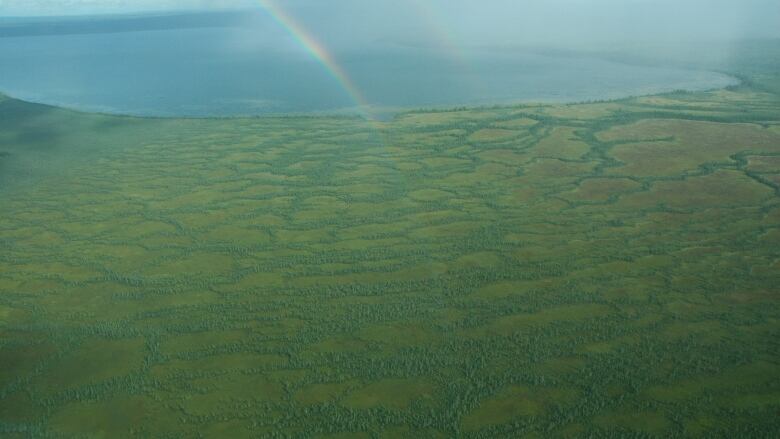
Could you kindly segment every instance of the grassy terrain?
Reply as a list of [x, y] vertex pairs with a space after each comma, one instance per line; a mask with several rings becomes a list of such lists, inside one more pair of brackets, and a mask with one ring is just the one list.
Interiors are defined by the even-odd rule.
[[387, 123], [328, 117], [215, 120], [165, 120], [82, 114], [0, 97], [0, 204], [0, 437], [367, 437], [777, 437], [780, 427], [780, 372], [777, 341], [780, 318], [780, 100], [771, 88], [749, 84], [729, 90], [652, 96], [607, 103], [406, 113]]

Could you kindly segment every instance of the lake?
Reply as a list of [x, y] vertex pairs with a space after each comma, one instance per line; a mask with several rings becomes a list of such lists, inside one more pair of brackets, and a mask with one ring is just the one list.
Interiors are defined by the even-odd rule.
[[[201, 28], [72, 35], [0, 37], [0, 90], [17, 98], [83, 110], [149, 116], [232, 116], [277, 113], [348, 112], [356, 109], [359, 103], [325, 67], [289, 41], [259, 40], [263, 34], [237, 28]], [[361, 102], [379, 112], [407, 108], [503, 104], [523, 102], [578, 102], [657, 93], [679, 89], [698, 90], [718, 88], [736, 83], [735, 79], [721, 73], [665, 67], [634, 66], [583, 56], [553, 56], [531, 51], [490, 50], [449, 52], [387, 44], [375, 44], [334, 54], [336, 59], [362, 97]]]

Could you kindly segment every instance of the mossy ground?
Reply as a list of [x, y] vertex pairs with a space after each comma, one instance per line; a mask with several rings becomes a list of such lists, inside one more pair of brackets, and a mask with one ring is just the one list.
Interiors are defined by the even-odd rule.
[[36, 157], [67, 157], [20, 179], [17, 171], [0, 195], [0, 434], [10, 437], [452, 437], [672, 437], [775, 437], [780, 429], [780, 371], [777, 346], [780, 263], [780, 100], [771, 92], [745, 87], [738, 90], [673, 94], [608, 103], [408, 113], [383, 124], [348, 118], [302, 117], [220, 120], [161, 120], [81, 114], [7, 99], [0, 101], [0, 113], [15, 119], [1, 123], [0, 148], [19, 170]]

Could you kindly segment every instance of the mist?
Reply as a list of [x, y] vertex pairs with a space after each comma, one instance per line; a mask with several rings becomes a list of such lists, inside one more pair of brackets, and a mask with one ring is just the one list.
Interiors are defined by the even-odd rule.
[[[453, 44], [461, 47], [527, 45], [569, 46], [612, 45], [620, 43], [732, 41], [755, 38], [780, 38], [780, 2], [769, 0], [524, 0], [493, 0], [485, 1], [463, 0], [334, 0], [325, 2], [317, 0], [278, 0], [275, 2], [326, 42], [343, 47], [352, 47], [382, 41], [393, 41], [410, 44], [439, 43]], [[76, 0], [66, 1], [26, 0], [0, 0], [0, 17], [47, 15], [80, 15], [186, 11], [242, 10], [240, 15], [245, 18], [264, 13], [260, 2], [239, 0], [218, 2], [194, 0], [144, 1], [116, 1]]]
[[381, 39], [417, 43], [444, 43], [467, 47], [490, 46], [585, 46], [656, 42], [720, 42], [754, 38], [771, 38], [780, 36], [780, 2], [765, 0], [742, 1], [706, 0], [681, 1], [665, 0], [534, 0], [528, 1], [494, 0], [487, 2], [468, 0], [433, 0], [422, 2], [412, 0], [380, 1], [339, 0], [328, 2], [295, 0], [284, 3], [309, 27], [335, 44], [345, 45]]
[[[744, 49], [744, 40], [780, 38], [780, 4], [767, 0], [736, 1], [608, 0], [493, 0], [485, 3], [471, 0], [331, 0], [233, 0], [224, 2], [193, 0], [139, 1], [75, 0], [0, 0], [0, 50], [9, 61], [0, 80], [1, 87], [32, 100], [94, 110], [139, 114], [203, 115], [205, 110], [245, 114], [267, 111], [336, 110], [369, 104], [386, 108], [438, 105], [504, 103], [530, 100], [568, 102], [685, 89], [690, 90], [724, 86], [734, 82], [712, 73], [727, 72]], [[318, 51], [327, 54], [343, 73], [333, 73], [333, 66], [317, 67]], [[223, 108], [224, 100], [263, 106]], [[154, 101], [128, 103], [142, 95]], [[631, 72], [629, 65], [655, 68]], [[111, 37], [73, 38], [103, 33]], [[295, 105], [287, 101], [290, 95], [301, 98]], [[105, 95], [88, 97], [102, 90], [111, 90]], [[125, 66], [107, 75], [105, 70]], [[100, 82], [104, 87], [87, 87]]]
[[547, 438], [780, 437], [780, 372], [777, 339], [780, 311], [780, 0], [0, 0], [0, 437], [213, 438]]
[[[598, 46], [603, 47], [631, 44], [726, 42], [757, 38], [780, 38], [780, 2], [769, 0], [590, 0], [491, 0], [486, 2], [470, 0], [334, 0], [325, 2], [317, 0], [276, 0], [277, 4], [333, 49], [346, 49], [384, 42], [421, 45], [447, 45], [464, 49], [488, 46], [499, 47], [535, 46], [582, 48]], [[270, 25], [262, 16], [266, 14], [259, 1], [203, 1], [199, 0], [139, 1], [120, 1], [74, 0], [68, 2], [40, 0], [0, 0], [0, 17], [47, 15], [80, 15], [186, 11], [204, 12], [240, 9], [235, 25], [255, 27], [260, 31]]]

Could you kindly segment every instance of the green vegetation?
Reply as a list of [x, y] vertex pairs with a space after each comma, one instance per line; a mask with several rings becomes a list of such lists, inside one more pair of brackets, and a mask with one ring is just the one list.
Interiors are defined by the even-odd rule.
[[730, 90], [671, 94], [605, 103], [405, 113], [386, 124], [331, 117], [188, 120], [143, 119], [84, 114], [0, 98], [0, 170], [5, 173], [0, 221], [0, 437], [678, 437], [776, 437], [780, 427], [780, 368], [778, 364], [780, 241], [780, 100], [771, 89], [747, 85]]

